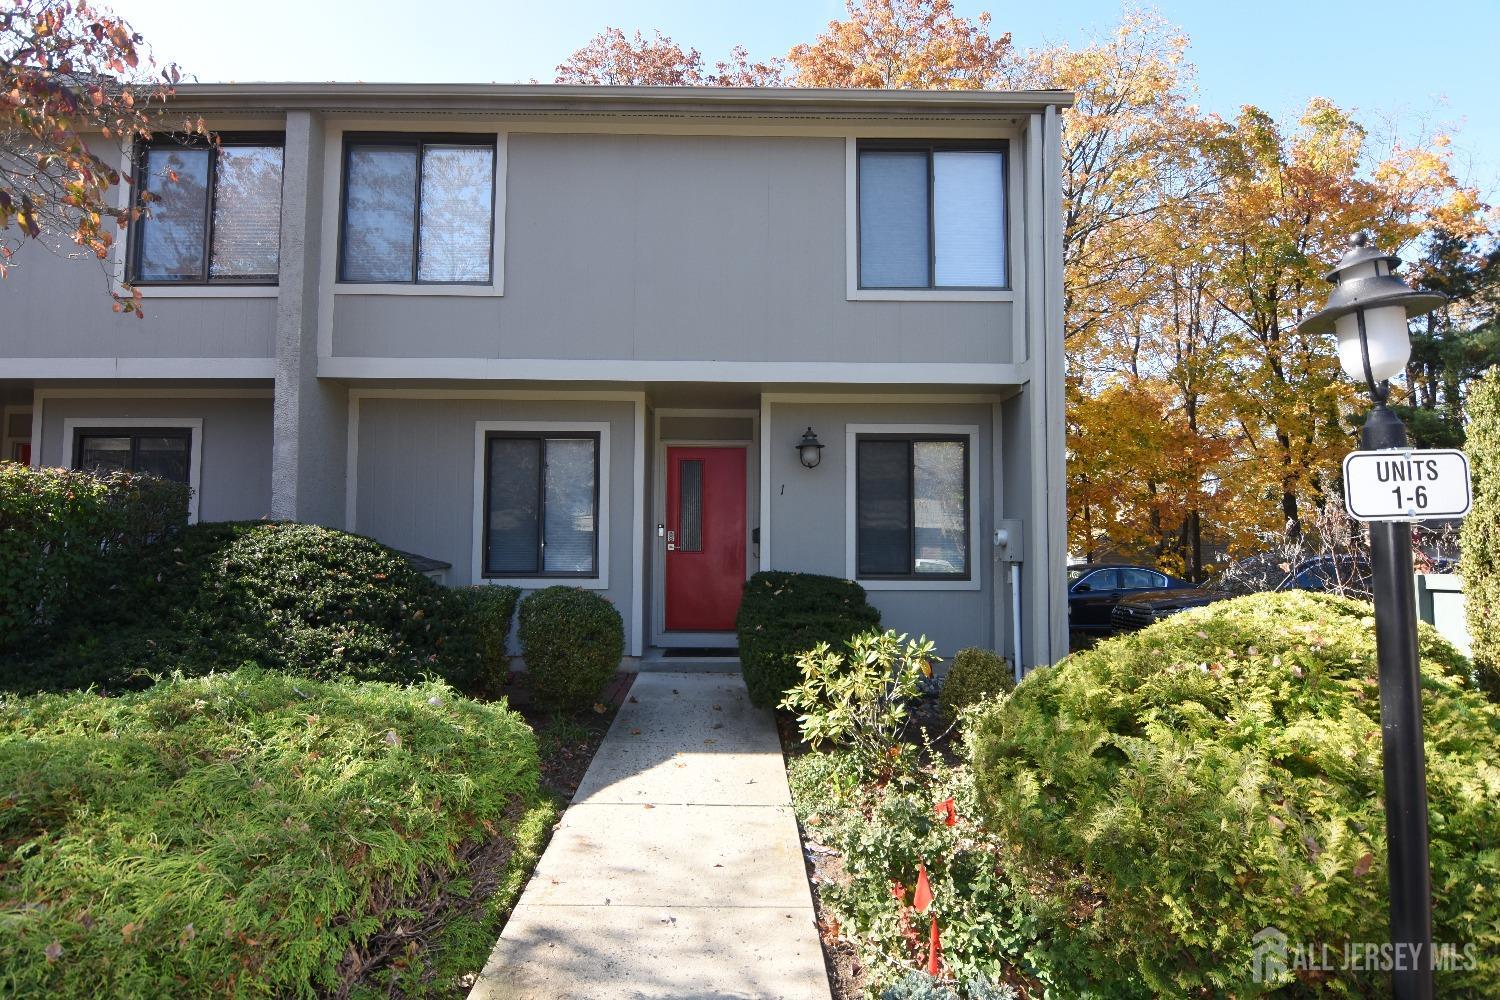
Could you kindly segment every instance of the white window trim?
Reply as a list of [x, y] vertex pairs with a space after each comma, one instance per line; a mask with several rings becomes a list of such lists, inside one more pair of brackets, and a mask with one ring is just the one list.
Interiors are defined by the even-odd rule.
[[[73, 468], [73, 457], [76, 452], [76, 434], [78, 430], [92, 428], [157, 428], [186, 429], [190, 430], [189, 485], [191, 492], [189, 501], [188, 522], [198, 522], [200, 493], [203, 419], [199, 417], [186, 418], [172, 417], [129, 417], [89, 416], [89, 417], [64, 417], [62, 439], [64, 450], [61, 464], [69, 468]], [[39, 447], [33, 442], [33, 456], [39, 454]]]
[[1016, 299], [1017, 273], [1014, 264], [1013, 249], [1020, 245], [1020, 235], [1013, 206], [1019, 203], [1017, 174], [1011, 151], [1017, 145], [1012, 137], [1006, 155], [1006, 259], [1010, 272], [1011, 287], [1004, 289], [866, 289], [859, 287], [858, 137], [848, 136], [846, 142], [845, 187], [847, 301], [940, 302], [1011, 302]]
[[[529, 589], [537, 589], [557, 585], [577, 587], [590, 590], [607, 590], [609, 585], [610, 495], [610, 423], [606, 421], [592, 422], [570, 421], [475, 421], [473, 524], [471, 580], [474, 585], [501, 585]], [[488, 432], [574, 433], [579, 432], [597, 433], [599, 437], [597, 540], [598, 563], [595, 577], [558, 576], [527, 578], [504, 577], [486, 578], [483, 574], [485, 467], [485, 443]]]
[[[857, 582], [868, 591], [982, 590], [983, 567], [979, 559], [980, 551], [979, 478], [978, 425], [938, 424], [847, 424], [845, 456], [846, 480], [846, 577]], [[915, 579], [862, 579], [857, 576], [857, 437], [866, 434], [895, 435], [941, 435], [967, 438], [969, 475], [968, 490], [969, 528], [969, 580], [942, 579], [927, 581]]]
[[[330, 131], [328, 138], [332, 159], [325, 160], [325, 168], [332, 188], [335, 193], [335, 201], [325, 203], [325, 213], [332, 215], [332, 270], [327, 272], [335, 277], [331, 288], [334, 295], [385, 295], [406, 296], [503, 297], [504, 243], [506, 210], [507, 132], [472, 131], [475, 138], [486, 139], [493, 137], [495, 143], [494, 188], [492, 195], [493, 231], [491, 281], [485, 284], [399, 283], [374, 283], [342, 282], [337, 280], [343, 210], [343, 161], [346, 133], [368, 131], [347, 126], [339, 131]], [[400, 129], [419, 136], [439, 129]]]

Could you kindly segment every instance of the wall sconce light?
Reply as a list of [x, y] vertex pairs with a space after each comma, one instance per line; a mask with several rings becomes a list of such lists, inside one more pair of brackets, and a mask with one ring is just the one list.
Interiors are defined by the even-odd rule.
[[821, 450], [825, 447], [818, 439], [812, 428], [808, 427], [797, 447], [801, 464], [806, 468], [811, 469], [817, 467], [821, 460]]

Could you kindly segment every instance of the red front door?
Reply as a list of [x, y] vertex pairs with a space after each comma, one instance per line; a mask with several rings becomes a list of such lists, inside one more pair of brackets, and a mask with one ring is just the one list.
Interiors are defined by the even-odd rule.
[[665, 627], [677, 631], [725, 631], [733, 629], [745, 579], [746, 493], [746, 452], [744, 447], [709, 447], [667, 447], [665, 590]]

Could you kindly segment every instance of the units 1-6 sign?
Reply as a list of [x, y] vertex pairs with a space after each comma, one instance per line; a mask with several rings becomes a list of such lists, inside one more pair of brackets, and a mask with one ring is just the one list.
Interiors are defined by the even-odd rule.
[[1454, 450], [1353, 451], [1343, 460], [1346, 507], [1352, 517], [1361, 521], [1446, 519], [1461, 518], [1470, 511], [1471, 485], [1468, 463], [1462, 452]]

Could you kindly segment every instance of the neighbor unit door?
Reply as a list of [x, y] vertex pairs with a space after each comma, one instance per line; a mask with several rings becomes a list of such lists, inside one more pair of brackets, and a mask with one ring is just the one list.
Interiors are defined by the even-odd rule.
[[673, 631], [732, 631], [746, 575], [746, 449], [741, 447], [668, 447], [666, 487], [665, 627]]

